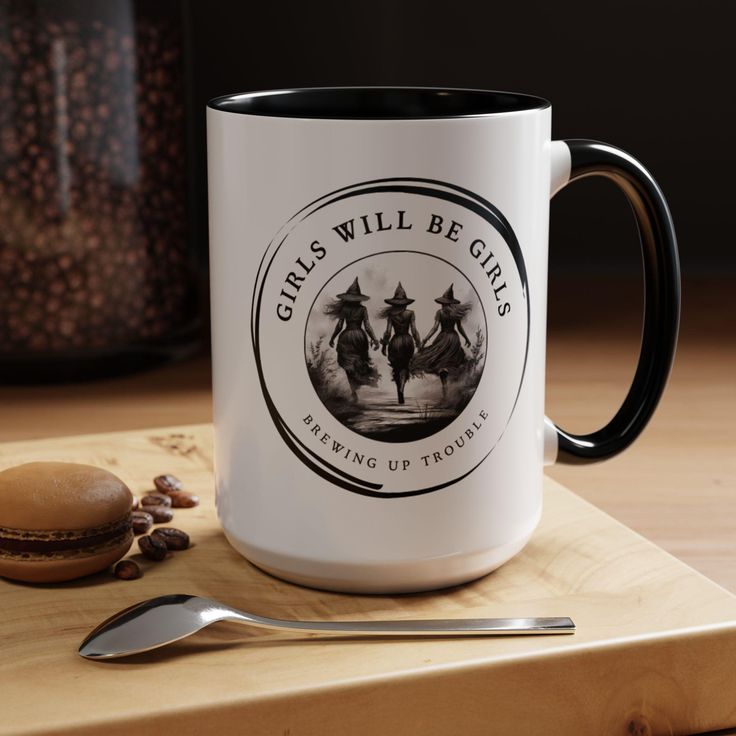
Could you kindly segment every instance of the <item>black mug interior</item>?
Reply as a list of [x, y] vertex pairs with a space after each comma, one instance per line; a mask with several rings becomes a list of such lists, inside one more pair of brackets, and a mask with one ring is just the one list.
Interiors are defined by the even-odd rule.
[[217, 110], [252, 115], [315, 119], [412, 119], [474, 117], [543, 109], [551, 104], [546, 100], [536, 96], [486, 90], [441, 88], [403, 87], [333, 87], [274, 90], [227, 95], [210, 100], [209, 106]]

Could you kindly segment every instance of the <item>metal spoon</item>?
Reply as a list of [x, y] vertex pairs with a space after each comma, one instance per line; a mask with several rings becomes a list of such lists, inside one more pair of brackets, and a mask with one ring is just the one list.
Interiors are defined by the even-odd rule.
[[161, 647], [184, 638], [217, 621], [232, 621], [269, 629], [285, 630], [302, 633], [329, 633], [346, 636], [394, 636], [401, 637], [424, 636], [478, 636], [532, 634], [559, 634], [574, 633], [576, 627], [570, 618], [514, 618], [366, 621], [301, 621], [273, 619], [241, 611], [207, 598], [181, 594], [157, 597], [137, 604], [119, 612], [101, 623], [82, 642], [78, 651], [81, 656], [91, 659], [101, 659], [122, 657]]

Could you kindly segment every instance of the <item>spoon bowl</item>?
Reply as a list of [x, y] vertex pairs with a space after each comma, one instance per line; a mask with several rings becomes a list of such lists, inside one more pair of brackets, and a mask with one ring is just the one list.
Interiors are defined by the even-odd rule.
[[187, 637], [216, 621], [227, 620], [231, 609], [207, 598], [182, 594], [172, 594], [158, 597], [141, 602], [120, 611], [101, 623], [84, 639], [79, 648], [79, 654], [89, 659], [102, 659], [141, 653]]

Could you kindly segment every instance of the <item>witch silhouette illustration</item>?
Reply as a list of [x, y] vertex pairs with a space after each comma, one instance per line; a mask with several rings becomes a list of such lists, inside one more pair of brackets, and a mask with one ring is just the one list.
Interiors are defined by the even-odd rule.
[[380, 318], [387, 319], [386, 329], [382, 339], [382, 351], [384, 355], [388, 354], [388, 361], [392, 370], [392, 379], [396, 385], [398, 404], [405, 404], [404, 389], [410, 375], [409, 366], [415, 350], [415, 343], [418, 348], [422, 341], [416, 327], [414, 312], [406, 307], [415, 301], [408, 297], [402, 285], [399, 281], [393, 297], [384, 299], [388, 306], [383, 308], [379, 313]]
[[376, 386], [378, 381], [378, 373], [370, 358], [368, 337], [371, 342], [371, 347], [376, 351], [380, 346], [371, 327], [366, 307], [361, 303], [371, 298], [361, 293], [357, 276], [346, 292], [340, 294], [325, 307], [324, 313], [337, 319], [337, 324], [328, 345], [334, 347], [337, 338], [337, 362], [345, 372], [350, 386], [352, 402], [357, 402], [358, 398], [357, 392], [358, 388], [365, 385]]
[[[461, 304], [453, 295], [453, 283], [441, 296], [434, 300], [443, 306], [436, 312], [434, 325], [422, 342], [420, 349], [411, 362], [411, 373], [419, 375], [426, 373], [438, 375], [442, 383], [442, 394], [446, 396], [448, 378], [461, 372], [467, 359], [460, 342], [459, 334], [465, 339], [465, 346], [469, 348], [471, 344], [462, 326], [462, 321], [472, 309], [471, 304]], [[439, 329], [439, 333], [430, 347], [426, 345]]]

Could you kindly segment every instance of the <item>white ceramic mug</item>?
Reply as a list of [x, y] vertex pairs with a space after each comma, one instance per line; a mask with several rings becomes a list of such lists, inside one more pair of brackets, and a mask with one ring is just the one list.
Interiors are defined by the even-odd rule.
[[[270, 91], [214, 99], [207, 109], [216, 477], [218, 514], [229, 542], [255, 565], [282, 578], [311, 586], [356, 592], [406, 592], [452, 585], [487, 574], [524, 548], [541, 516], [544, 461], [587, 462], [614, 455], [633, 441], [652, 415], [666, 382], [675, 349], [679, 315], [679, 274], [675, 235], [666, 202], [650, 174], [628, 154], [600, 142], [550, 140], [551, 106], [539, 97], [486, 91], [420, 88], [337, 88]], [[632, 204], [642, 240], [646, 294], [641, 356], [631, 390], [616, 416], [601, 430], [581, 437], [563, 431], [544, 418], [545, 345], [549, 198], [571, 180], [599, 174], [616, 182]]]

